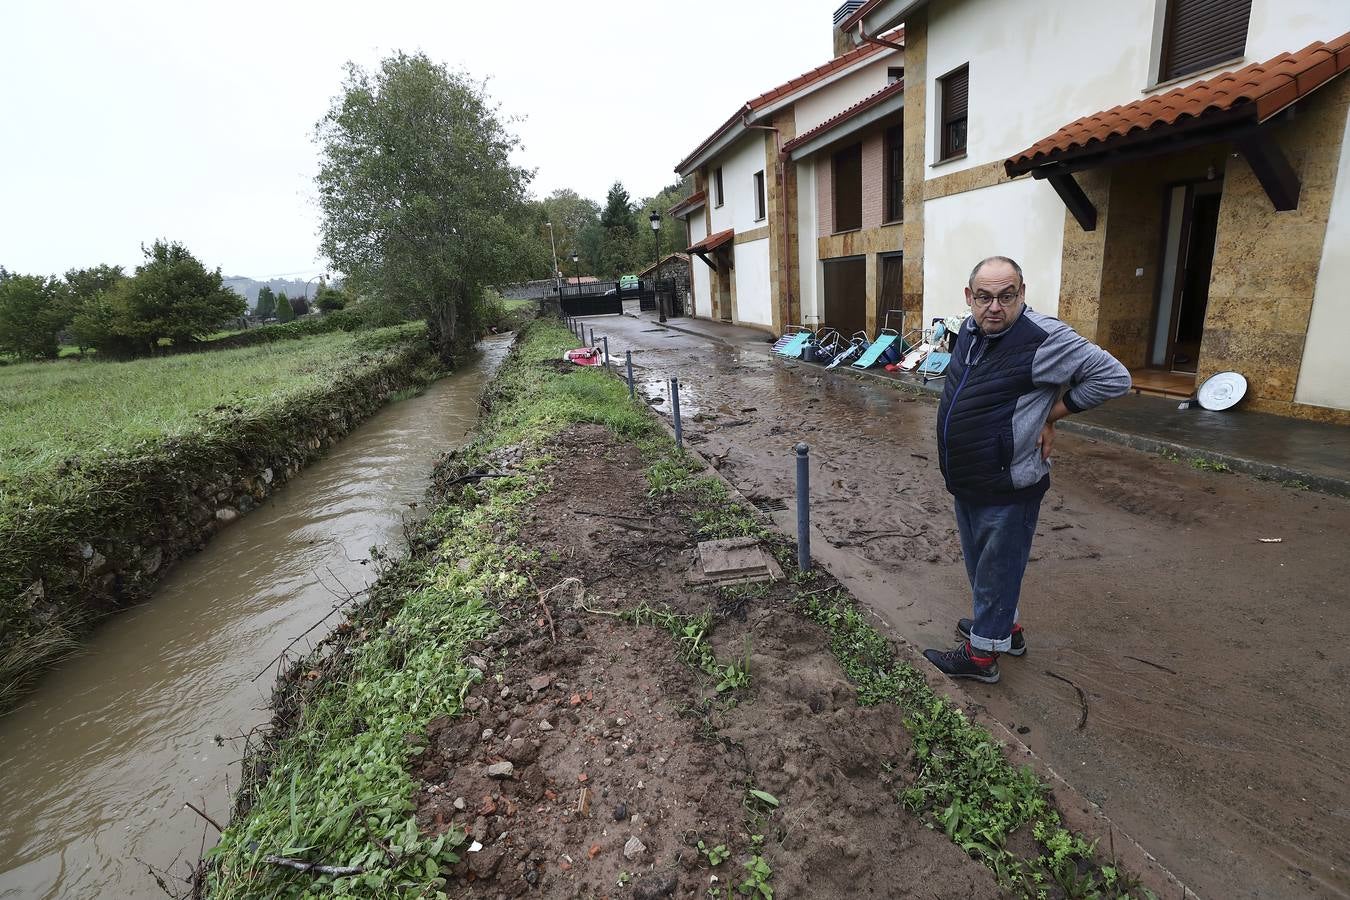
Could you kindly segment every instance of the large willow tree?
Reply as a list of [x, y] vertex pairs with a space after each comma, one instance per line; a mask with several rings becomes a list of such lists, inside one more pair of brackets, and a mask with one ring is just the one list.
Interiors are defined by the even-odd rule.
[[510, 156], [519, 139], [508, 132], [482, 85], [423, 56], [399, 53], [384, 60], [374, 73], [349, 63], [342, 93], [316, 128], [322, 159], [317, 181], [322, 212], [321, 251], [362, 291], [402, 303], [427, 320], [430, 340], [446, 363], [478, 336], [483, 287], [510, 276], [521, 253], [526, 187], [533, 173], [511, 164]]

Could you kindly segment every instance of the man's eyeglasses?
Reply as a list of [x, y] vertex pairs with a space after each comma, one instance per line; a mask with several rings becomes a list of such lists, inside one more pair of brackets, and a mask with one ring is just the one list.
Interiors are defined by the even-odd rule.
[[1016, 290], [1001, 293], [996, 296], [982, 293], [973, 294], [973, 301], [975, 305], [982, 309], [988, 308], [996, 300], [1001, 308], [1007, 309], [1019, 300], [1021, 293], [1021, 287]]

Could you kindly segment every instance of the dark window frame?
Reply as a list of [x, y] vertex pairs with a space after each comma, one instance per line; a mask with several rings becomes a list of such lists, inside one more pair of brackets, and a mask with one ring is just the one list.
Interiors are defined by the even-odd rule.
[[1159, 60], [1158, 83], [1177, 80], [1241, 58], [1245, 55], [1252, 5], [1251, 0], [1167, 0], [1164, 17]]
[[714, 185], [714, 197], [715, 201], [714, 206], [719, 208], [724, 205], [724, 193], [723, 170], [720, 165], [714, 169], [713, 177]]
[[902, 81], [904, 77], [904, 66], [898, 67], [888, 67], [887, 72], [887, 84], [889, 85], [898, 81]]
[[902, 222], [904, 217], [903, 190], [904, 186], [903, 119], [901, 124], [886, 129], [883, 135], [884, 157], [884, 186], [885, 190], [883, 216], [883, 224], [892, 224]]
[[[861, 230], [862, 225], [863, 190], [862, 185], [862, 143], [858, 142], [833, 152], [831, 156], [833, 228], [833, 233]], [[841, 215], [841, 210], [846, 206], [848, 215]]]
[[941, 98], [940, 103], [938, 127], [940, 137], [938, 163], [966, 156], [968, 144], [968, 119], [969, 65], [964, 64], [938, 79]]
[[755, 196], [756, 212], [755, 221], [762, 221], [766, 219], [767, 215], [767, 202], [765, 190], [765, 170], [759, 170], [753, 175]]

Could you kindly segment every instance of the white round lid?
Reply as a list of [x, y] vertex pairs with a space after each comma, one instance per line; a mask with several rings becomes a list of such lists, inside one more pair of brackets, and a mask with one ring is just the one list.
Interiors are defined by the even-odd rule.
[[1208, 410], [1226, 410], [1237, 404], [1245, 394], [1248, 386], [1246, 378], [1237, 372], [1230, 371], [1217, 373], [1209, 378], [1202, 384], [1197, 393], [1199, 405]]

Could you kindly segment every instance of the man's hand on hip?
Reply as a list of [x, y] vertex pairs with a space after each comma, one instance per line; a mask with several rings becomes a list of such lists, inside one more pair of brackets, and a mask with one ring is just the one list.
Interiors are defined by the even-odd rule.
[[1055, 422], [1071, 414], [1071, 412], [1062, 399], [1057, 399], [1048, 416], [1037, 441], [1037, 447], [1041, 450], [1042, 460], [1048, 460], [1051, 454], [1055, 435]]

